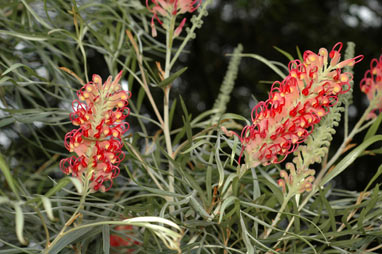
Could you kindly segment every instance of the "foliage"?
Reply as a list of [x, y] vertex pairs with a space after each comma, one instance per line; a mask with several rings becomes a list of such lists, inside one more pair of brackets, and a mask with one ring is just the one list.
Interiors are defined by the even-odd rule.
[[[251, 124], [246, 117], [228, 112], [228, 105], [238, 72], [241, 58], [247, 56], [260, 60], [284, 79], [287, 68], [284, 63], [271, 61], [257, 54], [241, 54], [241, 44], [234, 50], [227, 72], [213, 108], [195, 116], [190, 113], [189, 106], [183, 99], [188, 94], [178, 94], [174, 100], [170, 95], [172, 89], [187, 70], [177, 62], [202, 25], [211, 1], [205, 1], [201, 6], [190, 0], [192, 8], [179, 13], [167, 12], [156, 25], [157, 37], [152, 37], [149, 23], [153, 13], [138, 0], [86, 1], [32, 1], [23, 0], [2, 2], [0, 12], [0, 117], [0, 135], [6, 142], [0, 146], [0, 210], [3, 215], [0, 221], [0, 253], [249, 253], [348, 253], [359, 252], [378, 253], [381, 249], [381, 211], [382, 197], [379, 184], [375, 182], [382, 173], [382, 166], [374, 169], [375, 175], [361, 193], [334, 188], [335, 177], [349, 167], [358, 157], [381, 153], [382, 136], [377, 134], [382, 118], [367, 119], [375, 104], [369, 107], [353, 128], [349, 130], [347, 115], [352, 98], [350, 94], [339, 95], [338, 103], [320, 121], [305, 141], [286, 159], [289, 163], [250, 164], [241, 157], [243, 148], [236, 132]], [[114, 77], [122, 70], [121, 87], [133, 93], [129, 101], [130, 115], [126, 120], [131, 128], [121, 139], [126, 156], [119, 166], [121, 174], [113, 180], [113, 186], [106, 192], [89, 191], [88, 184], [90, 174], [84, 173], [83, 177], [67, 176], [60, 170], [59, 161], [70, 156], [64, 146], [64, 135], [74, 128], [69, 119], [76, 91], [89, 81], [96, 70], [104, 80], [110, 75]], [[312, 172], [312, 166], [318, 173], [309, 191], [292, 191], [281, 188], [277, 181], [286, 169], [294, 174]], [[345, 137], [339, 148], [331, 149], [330, 145], [341, 119], [341, 113], [345, 113], [344, 121]], [[354, 137], [368, 129], [364, 141], [358, 145], [350, 144]], [[349, 44], [345, 59], [354, 58], [354, 45]], [[178, 19], [187, 11], [194, 15], [190, 20]], [[370, 146], [380, 146], [372, 151], [365, 150]], [[182, 126], [175, 125], [174, 121], [182, 121]], [[290, 54], [277, 48], [290, 59]]]

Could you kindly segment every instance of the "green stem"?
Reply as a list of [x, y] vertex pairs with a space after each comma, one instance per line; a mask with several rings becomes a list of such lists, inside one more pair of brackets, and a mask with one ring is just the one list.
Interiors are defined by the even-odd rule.
[[[163, 129], [162, 127], [164, 133], [167, 152], [173, 160], [174, 156], [170, 134], [169, 123], [169, 96], [171, 88], [171, 84], [164, 88], [164, 118]], [[171, 68], [171, 56], [173, 40], [173, 36], [175, 25], [175, 21], [176, 17], [174, 15], [171, 19], [169, 27], [166, 32], [166, 54], [165, 67], [164, 80], [170, 76]], [[174, 193], [174, 169], [173, 165], [169, 162], [169, 191]]]
[[51, 244], [49, 244], [47, 248], [44, 250], [43, 254], [49, 254], [50, 250], [60, 241], [65, 234], [65, 231], [67, 227], [71, 225], [78, 216], [80, 214], [80, 210], [83, 208], [86, 198], [88, 194], [89, 184], [89, 177], [86, 177], [86, 178], [83, 190], [79, 204], [76, 209], [72, 216], [69, 218], [61, 230]]
[[345, 140], [348, 136], [349, 128], [348, 123], [349, 119], [348, 112], [348, 105], [349, 104], [345, 103], [345, 110], [344, 119], [345, 117], [344, 126], [344, 138]]
[[[313, 190], [308, 194], [298, 208], [298, 212], [300, 212], [307, 203], [312, 196], [317, 192], [318, 188], [317, 189], [314, 185], [313, 187]], [[285, 230], [284, 231], [283, 235], [280, 238], [272, 248], [275, 249], [281, 242], [283, 238], [289, 231], [290, 228], [293, 224], [295, 217], [294, 215], [289, 222], [289, 223]]]
[[267, 239], [271, 233], [273, 229], [274, 228], [276, 227], [281, 218], [281, 216], [285, 209], [289, 201], [293, 195], [294, 194], [290, 194], [295, 192], [293, 192], [288, 192], [288, 193], [284, 198], [283, 202], [276, 216], [271, 225], [271, 227], [264, 231], [263, 235], [263, 239]]

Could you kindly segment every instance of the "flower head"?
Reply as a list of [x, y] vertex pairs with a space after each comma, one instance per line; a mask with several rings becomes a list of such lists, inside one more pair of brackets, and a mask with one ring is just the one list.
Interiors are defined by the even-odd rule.
[[322, 117], [326, 115], [331, 107], [337, 103], [338, 95], [345, 93], [350, 89], [349, 83], [353, 78], [350, 73], [341, 73], [341, 69], [345, 66], [351, 66], [363, 59], [363, 55], [340, 62], [340, 51], [342, 47], [342, 43], [337, 43], [329, 53], [326, 49], [321, 48], [317, 54], [311, 51], [306, 51], [303, 56], [303, 61], [297, 60], [291, 61], [288, 66], [289, 74], [282, 82], [277, 81], [273, 83], [268, 100], [259, 103], [252, 109], [252, 124], [243, 129], [241, 135], [241, 140], [246, 158], [246, 162], [253, 166], [261, 164], [266, 165], [283, 161], [289, 153], [293, 152], [312, 132], [315, 124], [319, 123]]
[[119, 165], [124, 157], [121, 140], [122, 136], [129, 128], [129, 124], [123, 120], [128, 116], [129, 110], [127, 107], [130, 96], [130, 92], [123, 91], [119, 83], [122, 73], [121, 71], [114, 80], [110, 77], [103, 84], [101, 77], [93, 74], [92, 81], [83, 86], [77, 93], [78, 100], [74, 100], [72, 104], [73, 111], [70, 115], [70, 119], [73, 125], [79, 126], [79, 128], [73, 130], [66, 134], [65, 139], [65, 146], [68, 151], [76, 153], [76, 156], [64, 159], [60, 162], [60, 167], [64, 173], [73, 175], [83, 181], [89, 176], [90, 183], [90, 187], [95, 191], [99, 190], [104, 191], [110, 189], [113, 180], [119, 173]]
[[[155, 37], [157, 33], [155, 26], [155, 18], [166, 30], [168, 27], [168, 22], [172, 17], [176, 17], [179, 14], [183, 14], [188, 12], [191, 13], [195, 11], [201, 4], [201, 0], [151, 0], [155, 7], [150, 8], [148, 2], [150, 0], [146, 0], [146, 5], [149, 11], [153, 13], [153, 16], [151, 21], [152, 35]], [[181, 22], [175, 31], [175, 36], [179, 35], [185, 23], [186, 19], [187, 18], [183, 18]], [[165, 22], [160, 19], [159, 18], [158, 14], [164, 18]]]
[[377, 116], [376, 115], [375, 111], [382, 112], [382, 54], [379, 58], [379, 60], [375, 58], [371, 61], [370, 65], [370, 69], [366, 71], [363, 79], [361, 80], [360, 85], [361, 91], [365, 93], [370, 101], [374, 106], [372, 111], [369, 116], [369, 118], [373, 118]]

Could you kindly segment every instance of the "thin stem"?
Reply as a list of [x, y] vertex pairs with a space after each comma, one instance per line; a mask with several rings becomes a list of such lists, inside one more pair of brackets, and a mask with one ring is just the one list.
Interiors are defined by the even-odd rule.
[[360, 133], [361, 132], [367, 128], [371, 125], [373, 124], [376, 119], [376, 118], [373, 119], [369, 121], [369, 122], [365, 124], [361, 127], [359, 128], [356, 134]]
[[[174, 156], [170, 134], [169, 113], [169, 97], [171, 88], [171, 84], [164, 88], [164, 107], [163, 111], [164, 117], [163, 131], [164, 133], [167, 152], [172, 159], [174, 159]], [[171, 56], [173, 40], [173, 34], [175, 26], [175, 22], [176, 16], [173, 16], [171, 19], [169, 28], [166, 32], [166, 54], [165, 67], [164, 80], [170, 76], [171, 68]], [[169, 191], [174, 193], [174, 169], [173, 165], [169, 162]]]
[[164, 122], [160, 113], [153, 98], [150, 90], [148, 84], [144, 70], [142, 62], [142, 54], [140, 54], [139, 49], [133, 37], [133, 36], [129, 30], [126, 30], [126, 33], [131, 43], [132, 44], [137, 57], [138, 63], [142, 78], [143, 83], [141, 83], [152, 106], [155, 114], [156, 114], [157, 118], [162, 126], [164, 126]]
[[70, 218], [66, 222], [61, 230], [51, 244], [50, 243], [46, 249], [45, 249], [43, 253], [45, 254], [49, 254], [50, 250], [57, 244], [60, 239], [64, 236], [66, 228], [71, 225], [80, 214], [80, 210], [83, 208], [86, 198], [88, 194], [89, 184], [89, 177], [86, 177], [86, 178], [82, 194], [80, 200], [79, 204], [77, 207], [75, 211]]
[[349, 119], [348, 112], [348, 106], [346, 102], [345, 104], [345, 108], [344, 119], [345, 117], [344, 126], [344, 138], [345, 140], [348, 136], [349, 127], [348, 124]]
[[49, 248], [48, 247], [50, 244], [50, 236], [49, 231], [45, 222], [45, 220], [40, 211], [37, 207], [33, 206], [33, 210], [34, 209], [36, 213], [39, 217], [41, 221], [42, 225], [43, 226], [46, 237], [46, 241], [45, 248]]
[[157, 178], [155, 176], [151, 171], [152, 169], [148, 167], [143, 159], [140, 155], [136, 150], [133, 145], [132, 145], [128, 142], [124, 143], [129, 147], [134, 154], [142, 164], [143, 166], [146, 170], [149, 175], [160, 190], [164, 190], [162, 186], [159, 182]]
[[287, 196], [285, 196], [282, 204], [274, 220], [273, 220], [270, 228], [264, 231], [263, 235], [263, 239], [267, 239], [268, 237], [271, 233], [274, 227], [276, 227], [281, 218], [281, 216], [285, 209], [291, 197], [292, 197], [291, 192], [289, 192]]
[[[300, 212], [307, 203], [312, 196], [318, 191], [318, 187], [317, 189], [316, 186], [313, 186], [313, 190], [308, 194], [298, 208], [298, 212]], [[292, 226], [294, 222], [295, 216], [293, 216], [289, 222], [289, 223], [285, 230], [283, 234], [273, 247], [274, 250], [281, 242], [283, 238], [289, 231], [290, 227]]]
[[164, 125], [164, 122], [160, 113], [153, 98], [147, 82], [145, 73], [142, 65], [142, 61], [141, 56], [138, 56], [138, 63], [142, 77], [144, 86], [143, 87], [149, 100], [158, 119], [162, 126]]

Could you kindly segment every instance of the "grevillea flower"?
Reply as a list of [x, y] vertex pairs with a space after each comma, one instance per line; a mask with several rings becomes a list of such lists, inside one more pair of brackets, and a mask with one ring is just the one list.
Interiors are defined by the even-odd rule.
[[129, 110], [127, 107], [130, 96], [130, 92], [123, 91], [119, 83], [122, 73], [121, 71], [113, 81], [110, 76], [103, 85], [100, 75], [93, 75], [92, 81], [83, 86], [77, 93], [78, 100], [74, 100], [72, 104], [73, 111], [70, 115], [70, 119], [72, 124], [80, 127], [66, 134], [65, 139], [65, 146], [69, 152], [73, 152], [77, 155], [61, 160], [60, 165], [61, 170], [66, 174], [71, 174], [79, 179], [83, 182], [89, 177], [91, 189], [105, 191], [111, 188], [113, 180], [119, 173], [119, 164], [124, 158], [121, 141], [122, 135], [129, 129], [129, 124], [123, 120], [128, 116]]
[[382, 54], [379, 58], [379, 60], [375, 58], [371, 61], [370, 65], [370, 69], [366, 71], [363, 79], [361, 80], [360, 85], [361, 90], [366, 94], [369, 100], [374, 106], [372, 111], [368, 117], [371, 118], [376, 118], [376, 111], [382, 112]]
[[[152, 0], [150, 1], [154, 4], [154, 8], [150, 8], [148, 2], [149, 0], [146, 0], [146, 5], [149, 11], [153, 13], [153, 16], [151, 21], [152, 35], [154, 38], [157, 34], [155, 26], [155, 19], [166, 29], [168, 29], [168, 21], [170, 21], [172, 17], [176, 17], [178, 14], [182, 14], [187, 12], [191, 13], [195, 11], [200, 5], [202, 0]], [[175, 37], [181, 33], [182, 29], [186, 22], [186, 18], [183, 18], [181, 22], [175, 31]], [[165, 22], [160, 19], [159, 18], [158, 14], [164, 18]]]
[[252, 124], [242, 129], [241, 138], [247, 165], [254, 166], [261, 164], [266, 165], [283, 161], [289, 153], [293, 152], [312, 132], [315, 124], [319, 123], [322, 117], [326, 115], [331, 107], [337, 103], [338, 95], [345, 93], [350, 89], [349, 83], [353, 78], [350, 73], [341, 73], [341, 69], [345, 66], [351, 66], [362, 60], [363, 56], [360, 56], [340, 62], [340, 51], [342, 47], [342, 43], [337, 43], [333, 48], [330, 53], [322, 47], [317, 54], [311, 51], [306, 51], [303, 55], [303, 61], [297, 60], [291, 61], [288, 66], [289, 72], [288, 76], [281, 82], [277, 81], [273, 83], [268, 100], [259, 103], [252, 109]]
[[[134, 253], [135, 249], [134, 250], [134, 246], [140, 245], [141, 243], [130, 238], [133, 234], [133, 226], [129, 225], [125, 225], [121, 226], [118, 226], [114, 229], [117, 231], [121, 234], [125, 235], [123, 236], [112, 234], [110, 236], [110, 246], [115, 247], [121, 248], [125, 248], [126, 250], [125, 254], [126, 253]], [[118, 252], [121, 253], [123, 252]]]

